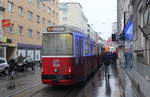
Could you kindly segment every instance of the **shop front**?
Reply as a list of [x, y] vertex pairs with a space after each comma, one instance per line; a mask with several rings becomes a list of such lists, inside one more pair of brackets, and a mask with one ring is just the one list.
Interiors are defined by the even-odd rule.
[[41, 50], [42, 46], [41, 45], [37, 45], [25, 44], [18, 44], [17, 47], [17, 57], [21, 55], [21, 56], [25, 57], [29, 57], [30, 58], [34, 61], [39, 61], [41, 58]]

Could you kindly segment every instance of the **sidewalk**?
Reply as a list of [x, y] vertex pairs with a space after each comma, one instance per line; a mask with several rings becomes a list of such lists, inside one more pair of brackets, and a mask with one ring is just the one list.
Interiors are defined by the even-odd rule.
[[34, 71], [29, 70], [29, 71], [22, 73], [23, 72], [19, 72], [15, 75], [14, 80], [11, 80], [10, 77], [6, 76], [7, 77], [1, 77], [0, 80], [0, 95], [1, 93], [0, 97], [8, 97], [8, 95], [10, 95], [14, 93], [22, 90], [26, 88], [28, 88], [39, 83], [41, 83], [41, 72], [40, 67], [36, 67], [36, 70]]
[[145, 65], [133, 64], [132, 69], [125, 68], [125, 65], [121, 64], [122, 65], [118, 65], [119, 76], [121, 81], [121, 82], [124, 92], [125, 97], [150, 97], [150, 82], [149, 78], [150, 72], [150, 65], [149, 67], [145, 67]]

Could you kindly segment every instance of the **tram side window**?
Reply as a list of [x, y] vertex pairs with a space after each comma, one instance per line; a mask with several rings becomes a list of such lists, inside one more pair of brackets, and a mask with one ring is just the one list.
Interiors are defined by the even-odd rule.
[[83, 40], [83, 56], [87, 55], [86, 54], [86, 42], [87, 41]]
[[77, 54], [78, 50], [77, 43], [77, 39], [75, 39], [75, 47], [74, 45], [75, 49], [75, 56], [78, 56], [78, 52]]
[[85, 40], [85, 44], [84, 42], [85, 46], [84, 48], [85, 50], [85, 55], [88, 55], [89, 53], [89, 45], [88, 40]]
[[91, 43], [90, 46], [90, 54], [93, 55], [93, 48]]
[[81, 55], [78, 53], [80, 52], [79, 49], [79, 39], [77, 37], [75, 40], [75, 55], [77, 56]]
[[80, 56], [83, 56], [83, 40], [81, 36], [80, 38], [80, 49], [79, 47], [80, 52]]
[[76, 54], [74, 55], [78, 56], [82, 56], [83, 54], [83, 39], [82, 41], [81, 37], [79, 37], [75, 39], [75, 47], [76, 53], [75, 51]]
[[98, 51], [97, 50], [97, 46], [95, 44], [94, 49], [94, 54], [97, 55]]
[[89, 54], [88, 53], [88, 46], [87, 48], [88, 44], [87, 46], [87, 40], [85, 38], [84, 43], [84, 47], [85, 55]]

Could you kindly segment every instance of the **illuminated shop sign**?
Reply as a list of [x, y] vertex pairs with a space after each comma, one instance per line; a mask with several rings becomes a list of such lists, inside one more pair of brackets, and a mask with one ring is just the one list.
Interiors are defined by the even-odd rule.
[[10, 27], [11, 24], [10, 19], [3, 19], [2, 22], [2, 27]]

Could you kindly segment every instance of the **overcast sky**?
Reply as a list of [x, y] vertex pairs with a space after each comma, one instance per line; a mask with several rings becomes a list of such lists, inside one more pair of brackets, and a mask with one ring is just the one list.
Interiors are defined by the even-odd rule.
[[117, 1], [115, 0], [58, 0], [61, 2], [77, 2], [81, 3], [82, 7], [83, 7], [83, 11], [85, 15], [88, 20], [88, 23], [91, 24], [91, 25], [95, 31], [103, 33], [102, 34], [102, 38], [106, 39], [111, 35], [112, 29], [112, 23], [118, 21], [116, 20], [117, 18]]

